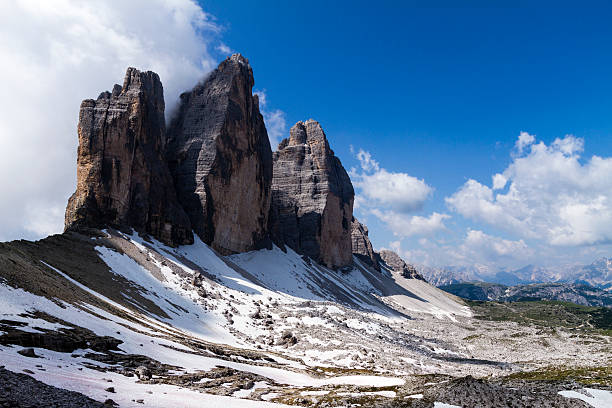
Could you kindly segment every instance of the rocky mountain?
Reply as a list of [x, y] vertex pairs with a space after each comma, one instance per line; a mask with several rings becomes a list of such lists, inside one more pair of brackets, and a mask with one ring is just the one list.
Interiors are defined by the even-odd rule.
[[438, 287], [451, 284], [464, 282], [481, 281], [485, 279], [482, 274], [484, 267], [474, 266], [468, 267], [464, 266], [460, 267], [452, 266], [448, 266], [440, 268], [430, 267], [423, 265], [415, 265], [415, 267], [422, 276], [430, 283]]
[[163, 242], [174, 245], [193, 243], [190, 221], [177, 199], [171, 176], [164, 158], [166, 143], [163, 88], [158, 75], [152, 72], [141, 72], [134, 68], [128, 68], [122, 87], [116, 84], [111, 92], [104, 92], [95, 100], [90, 99], [83, 101], [80, 108], [78, 128], [79, 145], [77, 160], [77, 189], [70, 198], [66, 209], [65, 224], [66, 230], [88, 227], [100, 228], [105, 226], [132, 227], [138, 231], [150, 234]]
[[590, 264], [569, 270], [569, 274], [574, 281], [587, 283], [587, 284], [604, 289], [608, 291], [612, 290], [612, 258], [603, 257]]
[[386, 268], [393, 271], [400, 273], [404, 277], [410, 279], [416, 279], [425, 280], [419, 273], [414, 266], [408, 264], [398, 255], [394, 252], [389, 250], [382, 250], [376, 254], [379, 262]]
[[166, 155], [180, 201], [189, 217], [194, 231], [202, 240], [223, 254], [236, 253], [269, 246], [268, 218], [270, 209], [272, 174], [272, 153], [257, 96], [252, 94], [254, 79], [248, 60], [239, 54], [235, 54], [225, 60], [201, 83], [182, 95], [177, 115], [171, 121], [168, 132], [168, 147]]
[[329, 267], [335, 268], [347, 266], [352, 263], [351, 239], [354, 192], [349, 176], [330, 147], [326, 136], [320, 124], [311, 119], [304, 122], [298, 122], [290, 129], [290, 137], [281, 141], [273, 157], [274, 165], [274, 175], [272, 181], [273, 230], [278, 231], [280, 240], [291, 248]]
[[527, 301], [537, 301], [541, 300], [569, 302], [580, 305], [612, 307], [612, 293], [585, 284], [563, 283], [547, 283], [507, 286], [502, 284], [482, 282], [464, 282], [441, 286], [439, 288], [462, 298], [472, 300], [508, 302]]
[[368, 236], [368, 228], [353, 217], [351, 225], [351, 239], [352, 253], [362, 261], [380, 271], [380, 268], [377, 254], [374, 250]]
[[253, 88], [253, 73], [247, 59], [236, 53], [181, 98], [181, 104], [166, 131], [162, 85], [156, 74], [129, 68], [123, 85], [81, 105], [78, 130], [77, 188], [66, 209], [66, 232], [34, 242], [21, 240], [0, 244], [0, 407], [205, 407], [416, 407], [588, 407], [586, 401], [612, 399], [612, 393], [602, 388], [610, 385], [607, 333], [612, 327], [607, 314], [601, 312], [586, 324], [573, 314], [552, 331], [538, 320], [501, 319], [480, 303], [477, 317], [463, 300], [425, 282], [417, 270], [391, 251], [374, 252], [366, 227], [352, 216], [354, 191], [348, 175], [331, 148], [321, 125], [313, 120], [297, 123], [273, 155]]
[[421, 265], [416, 266], [420, 273], [431, 283], [439, 287], [454, 284], [468, 282], [484, 282], [500, 284], [509, 286], [520, 285], [527, 285], [537, 283], [562, 283], [592, 286], [599, 289], [608, 290], [612, 289], [612, 258], [602, 258], [588, 265], [575, 265], [555, 267], [546, 267], [530, 265], [514, 270], [499, 270], [495, 271], [481, 265], [467, 266], [448, 266], [441, 268], [434, 268]]

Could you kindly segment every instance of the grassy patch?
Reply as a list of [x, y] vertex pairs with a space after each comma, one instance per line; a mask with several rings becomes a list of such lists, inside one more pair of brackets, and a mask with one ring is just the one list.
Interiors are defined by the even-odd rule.
[[539, 381], [575, 381], [583, 385], [599, 385], [612, 386], [612, 366], [605, 366], [601, 367], [549, 367], [545, 369], [540, 369], [535, 371], [514, 373], [504, 378], [511, 379], [515, 379]]
[[498, 321], [512, 321], [524, 324], [532, 324], [546, 328], [562, 327], [612, 336], [612, 308], [583, 306], [567, 302], [555, 301], [526, 301], [505, 303], [484, 301], [466, 301], [474, 312], [476, 318], [483, 320]]

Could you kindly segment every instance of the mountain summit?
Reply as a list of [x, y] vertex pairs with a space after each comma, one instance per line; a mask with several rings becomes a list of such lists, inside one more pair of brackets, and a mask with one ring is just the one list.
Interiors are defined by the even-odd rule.
[[71, 230], [85, 227], [102, 228], [107, 226], [116, 227], [131, 227], [140, 232], [150, 234], [161, 241], [173, 245], [193, 243], [190, 222], [182, 207], [178, 202], [171, 175], [165, 160], [166, 141], [163, 88], [158, 75], [152, 72], [142, 72], [134, 68], [128, 68], [122, 87], [116, 84], [111, 92], [102, 92], [97, 100], [89, 99], [83, 101], [80, 108], [78, 128], [79, 145], [77, 160], [77, 189], [68, 202], [65, 218], [65, 230]]
[[170, 122], [167, 158], [175, 183], [179, 198], [191, 221], [195, 233], [205, 242], [223, 254], [243, 252], [269, 245], [268, 218], [270, 207], [270, 188], [272, 180], [272, 154], [267, 133], [259, 107], [258, 97], [252, 94], [254, 79], [248, 60], [238, 53], [226, 58], [202, 83], [197, 85], [189, 92], [182, 94], [178, 113]]

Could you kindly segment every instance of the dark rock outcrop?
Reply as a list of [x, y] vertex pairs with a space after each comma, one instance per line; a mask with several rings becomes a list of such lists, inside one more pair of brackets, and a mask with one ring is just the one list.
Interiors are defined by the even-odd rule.
[[306, 255], [332, 269], [348, 265], [352, 262], [351, 241], [351, 226], [354, 191], [348, 175], [339, 160], [330, 148], [325, 134], [319, 123], [313, 120], [299, 122], [290, 129], [290, 138], [282, 140], [274, 156], [274, 176], [272, 182], [272, 230], [276, 241], [281, 241], [299, 253]]
[[270, 190], [272, 178], [272, 153], [257, 96], [251, 93], [254, 82], [252, 70], [247, 59], [236, 53], [225, 60], [201, 83], [194, 87], [192, 91], [182, 94], [178, 113], [169, 126], [168, 163], [174, 179], [179, 200], [189, 217], [194, 231], [205, 242], [223, 254], [248, 251], [269, 245], [268, 220], [270, 205]]
[[399, 255], [392, 251], [388, 250], [383, 250], [377, 253], [379, 262], [383, 266], [393, 271], [400, 273], [404, 278], [413, 279], [425, 280], [418, 272], [414, 266], [407, 264]]
[[123, 85], [115, 85], [112, 92], [103, 92], [96, 100], [88, 99], [81, 103], [78, 128], [79, 144], [77, 162], [77, 190], [70, 198], [66, 209], [65, 230], [87, 227], [99, 228], [108, 226], [131, 227], [140, 232], [147, 233], [170, 245], [186, 244], [193, 242], [189, 219], [178, 202], [170, 173], [164, 158], [165, 144], [164, 98], [162, 85], [157, 74], [150, 72], [141, 72], [134, 68], [128, 68]]
[[352, 253], [356, 256], [363, 262], [371, 266], [377, 270], [380, 270], [378, 260], [368, 236], [368, 228], [353, 217], [351, 226], [352, 228], [351, 233], [352, 249]]

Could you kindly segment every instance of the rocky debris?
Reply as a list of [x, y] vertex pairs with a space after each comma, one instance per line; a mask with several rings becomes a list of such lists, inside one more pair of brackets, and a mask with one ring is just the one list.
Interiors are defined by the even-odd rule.
[[22, 331], [4, 324], [3, 329], [7, 331], [0, 336], [0, 344], [7, 345], [19, 345], [28, 348], [18, 351], [21, 354], [28, 357], [37, 357], [32, 347], [42, 348], [55, 351], [72, 353], [75, 350], [88, 348], [100, 352], [112, 350], [118, 350], [118, 346], [124, 341], [107, 336], [98, 336], [94, 333], [86, 329], [75, 327], [71, 329], [60, 329], [56, 331], [41, 329], [37, 332]]
[[105, 389], [105, 391], [111, 393], [115, 393], [115, 388], [113, 387], [109, 387]]
[[167, 158], [175, 183], [179, 199], [190, 219], [194, 232], [204, 241], [222, 254], [242, 252], [269, 246], [268, 217], [270, 210], [270, 189], [272, 178], [272, 154], [257, 95], [252, 94], [254, 79], [248, 60], [239, 54], [234, 54], [221, 63], [203, 82], [195, 86], [192, 91], [182, 94], [178, 112], [171, 122], [168, 133], [169, 138]]
[[373, 267], [377, 270], [380, 270], [379, 263], [368, 236], [368, 228], [353, 217], [351, 227], [352, 253], [365, 263]]
[[383, 250], [377, 253], [379, 262], [385, 266], [393, 271], [400, 273], [404, 278], [410, 279], [414, 279], [425, 280], [418, 272], [414, 266], [408, 264], [396, 253], [392, 251], [388, 250]]
[[5, 408], [15, 408], [20, 407], [25, 408], [44, 407], [67, 408], [103, 408], [105, 405], [79, 393], [58, 388], [45, 384], [25, 374], [15, 373], [0, 367], [0, 407]]
[[332, 268], [342, 267], [352, 263], [351, 241], [351, 226], [354, 192], [350, 179], [340, 161], [331, 150], [324, 131], [319, 123], [311, 119], [304, 122], [298, 122], [290, 129], [290, 138], [282, 140], [273, 156], [274, 164], [274, 174], [272, 182], [272, 193], [271, 230], [276, 241], [284, 243], [296, 251]]
[[35, 353], [33, 348], [27, 348], [17, 351], [17, 353], [23, 356], [32, 358], [36, 358], [38, 357]]
[[[566, 398], [558, 395], [559, 384], [552, 383], [533, 383], [523, 382], [518, 388], [482, 379], [475, 379], [470, 375], [450, 381], [451, 382], [429, 388], [423, 393], [426, 399], [434, 400], [467, 408], [485, 407], [496, 408], [517, 407], [550, 408], [554, 407], [559, 408], [586, 408], [590, 405], [578, 400]], [[538, 388], [536, 392], [534, 386]]]
[[289, 347], [294, 345], [297, 344], [298, 340], [292, 332], [288, 331], [287, 331], [282, 334], [282, 335], [280, 339], [276, 342], [276, 345], [281, 346]]
[[270, 384], [274, 382], [268, 378], [255, 374], [226, 367], [216, 367], [208, 371], [174, 375], [170, 375], [152, 380], [152, 383], [159, 384], [167, 384], [190, 388], [210, 394], [230, 396], [237, 391], [253, 389], [255, 382]]
[[83, 101], [80, 108], [78, 128], [79, 144], [77, 162], [77, 189], [70, 198], [66, 209], [65, 230], [87, 227], [100, 228], [109, 226], [131, 227], [140, 232], [147, 233], [170, 245], [188, 244], [193, 242], [189, 219], [178, 202], [171, 175], [164, 158], [166, 145], [163, 88], [158, 75], [152, 72], [141, 72], [134, 68], [128, 68], [123, 85], [115, 85], [112, 92], [103, 92], [97, 100], [89, 99]]
[[153, 377], [152, 376], [151, 372], [148, 367], [144, 366], [138, 366], [134, 372], [137, 377], [141, 380], [145, 381], [149, 380]]

